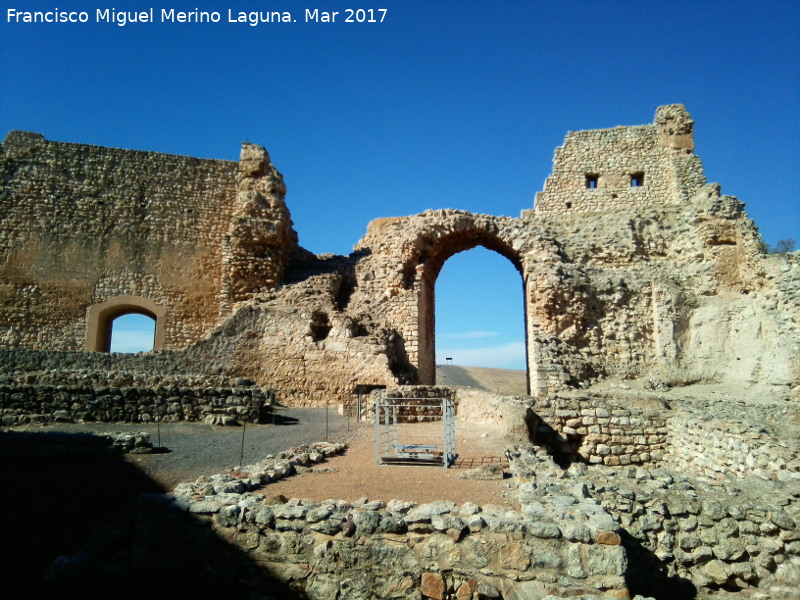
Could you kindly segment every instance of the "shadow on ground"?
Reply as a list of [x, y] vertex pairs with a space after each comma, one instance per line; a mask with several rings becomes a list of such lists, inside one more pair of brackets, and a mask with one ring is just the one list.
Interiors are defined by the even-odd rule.
[[156, 503], [165, 490], [125, 460], [97, 442], [102, 438], [82, 433], [34, 433], [0, 432], [0, 471], [4, 492], [0, 497], [0, 509], [4, 518], [4, 560], [3, 595], [7, 598], [73, 597], [130, 599], [148, 598], [213, 597], [217, 594], [240, 598], [302, 600], [302, 596], [269, 578], [240, 551], [211, 532], [209, 527], [188, 513], [170, 510], [168, 519], [141, 518], [142, 498]]
[[697, 596], [697, 589], [691, 581], [674, 575], [669, 577], [666, 567], [659, 558], [626, 531], [622, 530], [621, 535], [628, 559], [628, 568], [625, 576], [627, 585], [632, 594], [636, 594], [661, 600], [694, 600]]

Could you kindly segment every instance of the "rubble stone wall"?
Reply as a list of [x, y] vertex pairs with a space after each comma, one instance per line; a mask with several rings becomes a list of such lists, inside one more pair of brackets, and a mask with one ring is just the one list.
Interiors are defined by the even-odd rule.
[[130, 356], [115, 354], [45, 351], [18, 351], [0, 350], [0, 364], [4, 369], [0, 375], [0, 421], [5, 426], [78, 422], [127, 422], [134, 423], [186, 421], [201, 421], [220, 425], [267, 420], [274, 392], [257, 386], [253, 381], [245, 378], [230, 378], [198, 368], [190, 356], [173, 352], [146, 353]]
[[667, 425], [670, 413], [661, 402], [654, 400], [640, 400], [635, 403], [605, 396], [585, 395], [559, 396], [535, 399], [532, 408], [538, 417], [533, 434], [533, 441], [547, 444], [567, 459], [572, 455], [582, 462], [612, 466], [639, 465], [657, 466], [661, 463], [669, 443]]
[[[297, 243], [283, 199], [283, 182], [263, 148], [245, 144], [240, 163], [47, 141], [41, 134], [10, 132], [0, 148], [0, 345], [7, 348], [62, 349], [96, 349], [87, 336], [87, 311], [94, 306], [123, 295], [164, 306], [163, 348], [180, 348], [197, 341], [210, 332], [235, 303], [278, 284]], [[129, 309], [156, 317], [134, 303]]]
[[[238, 569], [249, 562], [310, 599], [355, 598], [471, 598], [540, 599], [552, 592], [608, 593], [613, 597], [626, 597], [626, 559], [614, 523], [602, 509], [592, 511], [591, 517], [560, 515], [561, 528], [547, 516], [526, 515], [497, 506], [479, 506], [468, 502], [460, 506], [446, 500], [420, 505], [403, 501], [314, 501], [293, 499], [283, 503], [264, 502], [269, 489], [260, 486], [308, 468], [341, 449], [329, 444], [315, 444], [305, 449], [299, 448], [242, 468], [235, 474], [206, 477], [177, 487], [171, 496], [144, 498], [137, 515], [138, 531], [154, 532], [181, 531], [172, 524], [188, 513], [201, 525], [240, 550]], [[148, 534], [135, 539], [131, 564], [139, 570], [186, 567], [192, 563], [206, 564], [206, 557], [192, 555], [193, 544], [179, 537]], [[217, 560], [215, 568], [232, 576], [229, 566]], [[247, 579], [256, 583], [254, 572]]]
[[752, 598], [789, 599], [795, 597], [800, 569], [800, 551], [797, 504], [793, 502], [797, 489], [778, 487], [752, 495], [727, 482], [706, 485], [667, 469], [590, 467], [578, 462], [565, 471], [554, 464], [547, 454], [533, 446], [514, 453], [511, 468], [520, 484], [518, 490], [523, 513], [542, 520], [549, 513], [563, 531], [578, 535], [583, 523], [568, 520], [576, 514], [598, 525], [607, 519], [612, 522], [599, 528], [620, 537], [628, 563], [625, 582], [642, 593], [658, 597], [689, 598], [723, 590]]
[[259, 388], [218, 388], [207, 386], [196, 388], [169, 386], [165, 388], [103, 388], [54, 385], [5, 386], [0, 384], [0, 420], [4, 426], [16, 426], [31, 423], [44, 424], [78, 422], [123, 422], [134, 423], [190, 421], [200, 421], [216, 425], [231, 425], [246, 422], [266, 422], [269, 414], [270, 395]]
[[648, 206], [685, 201], [706, 182], [700, 161], [693, 153], [693, 122], [684, 108], [678, 104], [658, 108], [654, 124], [634, 127], [623, 127], [569, 133], [563, 146], [556, 149], [553, 172], [546, 182], [544, 190], [536, 195], [535, 211], [540, 214], [568, 214], [572, 212], [600, 212], [628, 206]]
[[12, 131], [2, 143], [0, 209], [3, 215], [0, 275], [2, 346], [44, 349], [83, 349], [88, 307], [119, 295], [142, 296], [171, 309], [166, 324], [166, 347], [181, 347], [214, 328], [219, 318], [219, 286], [222, 258], [221, 237], [229, 223], [234, 203], [236, 163], [47, 141], [40, 135]]
[[[796, 409], [778, 409], [768, 406], [761, 406], [756, 410], [739, 407], [738, 414], [720, 415], [720, 408], [716, 409], [712, 418], [703, 410], [684, 410], [672, 416], [667, 423], [669, 445], [666, 460], [674, 469], [716, 480], [732, 477], [743, 479], [756, 477], [764, 480], [785, 481], [800, 479], [800, 449], [791, 427], [800, 424], [800, 416]], [[783, 433], [772, 430], [782, 424], [787, 427]]]

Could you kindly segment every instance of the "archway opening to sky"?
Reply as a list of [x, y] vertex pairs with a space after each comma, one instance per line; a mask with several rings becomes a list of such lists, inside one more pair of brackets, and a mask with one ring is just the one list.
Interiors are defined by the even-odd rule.
[[127, 353], [148, 352], [154, 349], [156, 325], [156, 320], [150, 316], [138, 313], [127, 313], [114, 318], [111, 323], [111, 331], [110, 352]]
[[479, 246], [456, 254], [446, 261], [435, 283], [435, 352], [437, 365], [522, 370], [526, 370], [524, 299], [522, 277], [511, 261], [498, 253]]

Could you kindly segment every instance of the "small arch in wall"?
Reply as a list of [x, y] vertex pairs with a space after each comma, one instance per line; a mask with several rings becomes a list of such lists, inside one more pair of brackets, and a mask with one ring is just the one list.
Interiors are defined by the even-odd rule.
[[110, 353], [132, 353], [149, 352], [153, 350], [153, 346], [155, 334], [155, 319], [149, 316], [136, 313], [125, 313], [113, 319], [111, 329]]
[[87, 309], [87, 321], [85, 349], [89, 351], [102, 352], [110, 352], [111, 338], [114, 319], [125, 314], [142, 314], [155, 320], [155, 332], [153, 350], [158, 350], [164, 347], [166, 338], [165, 327], [167, 308], [158, 304], [147, 298], [134, 296], [122, 295], [91, 306]]

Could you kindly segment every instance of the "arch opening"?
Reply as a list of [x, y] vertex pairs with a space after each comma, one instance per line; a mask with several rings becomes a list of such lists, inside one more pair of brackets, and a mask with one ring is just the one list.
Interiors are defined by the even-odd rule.
[[[112, 338], [116, 321], [129, 315], [136, 315], [152, 320], [152, 345], [151, 350], [158, 350], [164, 347], [165, 341], [165, 324], [167, 309], [146, 298], [133, 296], [118, 296], [101, 303], [90, 306], [87, 311], [87, 323], [85, 348], [90, 351], [102, 352], [121, 351], [112, 346]], [[124, 332], [125, 326], [125, 320], [116, 324], [119, 332], [120, 323]]]
[[[480, 234], [445, 240], [425, 259], [420, 282], [419, 320], [419, 376], [421, 383], [437, 383], [437, 365], [449, 363], [454, 367], [482, 367], [520, 371], [515, 393], [529, 393], [528, 377], [526, 305], [521, 265], [516, 254], [499, 239], [488, 234]], [[509, 381], [518, 379], [510, 373]]]
[[132, 312], [119, 315], [112, 319], [110, 324], [111, 330], [109, 351], [113, 353], [129, 353], [148, 352], [153, 350], [155, 341], [156, 320], [152, 315]]

